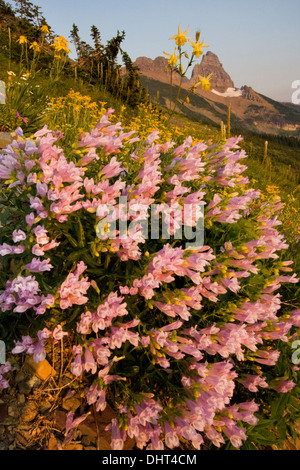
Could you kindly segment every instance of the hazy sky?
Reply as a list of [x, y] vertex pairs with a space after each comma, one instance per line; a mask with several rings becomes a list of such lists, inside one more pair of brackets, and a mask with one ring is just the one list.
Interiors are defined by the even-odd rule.
[[117, 30], [125, 31], [126, 37], [122, 45], [133, 61], [140, 56], [146, 56], [152, 58], [163, 55], [163, 51], [172, 53], [174, 49], [174, 41], [168, 39], [175, 34], [180, 23], [182, 31], [189, 27], [189, 36], [194, 36], [196, 31], [200, 29], [202, 39], [211, 46], [207, 49], [217, 54], [225, 69], [230, 75], [237, 87], [244, 85], [252, 86], [256, 91], [279, 101], [291, 101], [293, 81], [300, 80], [300, 0], [147, 0], [32, 0], [34, 4], [40, 6], [46, 19], [56, 34], [65, 36], [68, 40], [73, 23], [78, 26], [81, 39], [91, 44], [90, 29], [91, 25], [96, 25], [100, 31], [103, 43], [115, 36]]

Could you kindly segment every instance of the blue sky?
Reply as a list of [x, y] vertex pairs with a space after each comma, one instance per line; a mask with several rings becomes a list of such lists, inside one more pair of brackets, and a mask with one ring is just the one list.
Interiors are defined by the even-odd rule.
[[168, 39], [177, 33], [178, 25], [184, 30], [189, 27], [189, 36], [194, 36], [197, 30], [201, 30], [201, 37], [210, 47], [206, 49], [216, 53], [225, 69], [230, 75], [237, 87], [244, 85], [252, 86], [256, 91], [279, 101], [291, 101], [293, 81], [300, 80], [300, 0], [148, 0], [33, 0], [33, 3], [40, 6], [45, 17], [56, 34], [65, 36], [68, 40], [73, 23], [78, 26], [81, 39], [91, 44], [90, 29], [91, 25], [96, 25], [100, 31], [103, 43], [115, 36], [117, 30], [125, 30], [126, 36], [123, 46], [133, 60], [140, 56], [146, 56], [152, 58], [163, 55], [163, 51], [172, 53], [174, 49], [174, 41]]

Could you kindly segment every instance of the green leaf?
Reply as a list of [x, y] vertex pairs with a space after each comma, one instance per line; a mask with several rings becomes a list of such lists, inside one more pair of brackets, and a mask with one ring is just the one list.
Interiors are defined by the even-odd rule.
[[82, 249], [74, 251], [69, 255], [68, 255], [66, 259], [69, 261], [76, 261], [83, 257], [84, 255], [88, 253], [88, 251], [85, 247], [85, 249]]
[[76, 229], [78, 241], [79, 247], [84, 247], [85, 245], [85, 236], [83, 227], [79, 218], [77, 218], [77, 222]]
[[2, 225], [6, 225], [10, 211], [10, 209], [8, 206], [3, 213], [2, 213], [0, 217]]
[[279, 437], [282, 441], [283, 440], [287, 438], [287, 426], [284, 420], [284, 418], [282, 418], [282, 420], [278, 423], [277, 428], [279, 435]]
[[291, 436], [295, 443], [296, 443], [297, 437], [298, 439], [298, 434], [295, 429], [293, 425], [289, 425], [288, 423], [287, 428], [288, 432], [290, 436]]
[[73, 247], [78, 248], [78, 242], [67, 232], [63, 232], [66, 237], [69, 241]]
[[249, 439], [246, 441], [245, 441], [241, 448], [243, 450], [257, 450], [257, 446], [254, 445], [253, 442], [249, 441]]
[[282, 417], [285, 409], [289, 400], [289, 395], [287, 394], [279, 394], [279, 397], [273, 401], [272, 400], [271, 407], [271, 416], [273, 419], [280, 420]]
[[293, 397], [292, 396], [289, 404], [289, 408], [291, 408], [291, 410], [294, 414], [294, 410], [296, 410], [300, 415], [300, 404], [299, 400], [298, 400]]
[[68, 320], [67, 326], [68, 328], [70, 324], [78, 317], [82, 310], [82, 308], [80, 307], [76, 307], [78, 308], [75, 308], [73, 313]]
[[139, 375], [140, 371], [139, 366], [136, 365], [134, 366], [127, 367], [122, 365], [122, 376], [129, 377], [134, 377], [138, 375]]

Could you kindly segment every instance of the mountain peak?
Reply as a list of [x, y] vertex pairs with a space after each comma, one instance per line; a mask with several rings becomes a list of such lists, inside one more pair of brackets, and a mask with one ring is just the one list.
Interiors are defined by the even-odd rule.
[[208, 75], [212, 74], [211, 80], [212, 88], [218, 91], [223, 93], [229, 88], [234, 88], [234, 83], [231, 78], [229, 74], [225, 71], [222, 64], [219, 59], [217, 55], [210, 51], [202, 56], [202, 60], [200, 64], [196, 64], [192, 72], [191, 81], [191, 85], [198, 81], [198, 75], [207, 77]]
[[[170, 83], [170, 71], [168, 65], [168, 59], [162, 56], [159, 56], [154, 59], [151, 59], [147, 57], [138, 57], [134, 63], [134, 65], [138, 67], [140, 74], [159, 81], [167, 83]], [[177, 74], [173, 74], [173, 81], [174, 85], [179, 85], [180, 80]]]

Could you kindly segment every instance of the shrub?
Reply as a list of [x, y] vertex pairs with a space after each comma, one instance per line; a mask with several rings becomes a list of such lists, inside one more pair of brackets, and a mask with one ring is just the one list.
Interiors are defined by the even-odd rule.
[[[253, 443], [276, 442], [276, 436], [265, 429], [277, 423], [279, 405], [266, 425], [266, 409], [285, 393], [296, 390], [297, 370], [289, 358], [290, 343], [296, 336], [300, 323], [299, 310], [282, 315], [279, 290], [282, 283], [296, 283], [296, 275], [291, 272], [291, 261], [283, 259], [287, 244], [277, 229], [282, 205], [279, 198], [261, 200], [259, 191], [252, 189], [244, 174], [246, 153], [239, 148], [240, 136], [219, 144], [210, 145], [187, 138], [180, 146], [171, 140], [158, 144], [159, 131], [154, 131], [144, 140], [139, 140], [134, 131], [124, 132], [120, 123], [112, 124], [109, 117], [114, 111], [109, 109], [91, 132], [83, 133], [65, 158], [62, 135], [45, 127], [30, 138], [22, 138], [22, 129], [16, 129], [20, 139], [1, 153], [0, 176], [7, 188], [1, 214], [0, 252], [3, 265], [1, 276], [2, 293], [0, 297], [2, 336], [15, 353], [31, 354], [36, 362], [46, 359], [48, 346], [68, 339], [70, 371], [85, 386], [86, 408], [94, 404], [97, 412], [103, 411], [109, 402], [116, 414], [110, 425], [113, 449], [121, 449], [127, 437], [134, 438], [138, 448], [159, 449], [193, 445], [197, 450], [205, 442], [218, 447], [226, 445], [240, 448], [249, 436]], [[72, 421], [73, 415], [68, 416], [68, 440], [72, 438], [72, 430], [85, 414]], [[204, 244], [200, 239], [204, 212]], [[158, 213], [162, 227], [158, 228]], [[10, 372], [7, 365], [2, 372]]]

